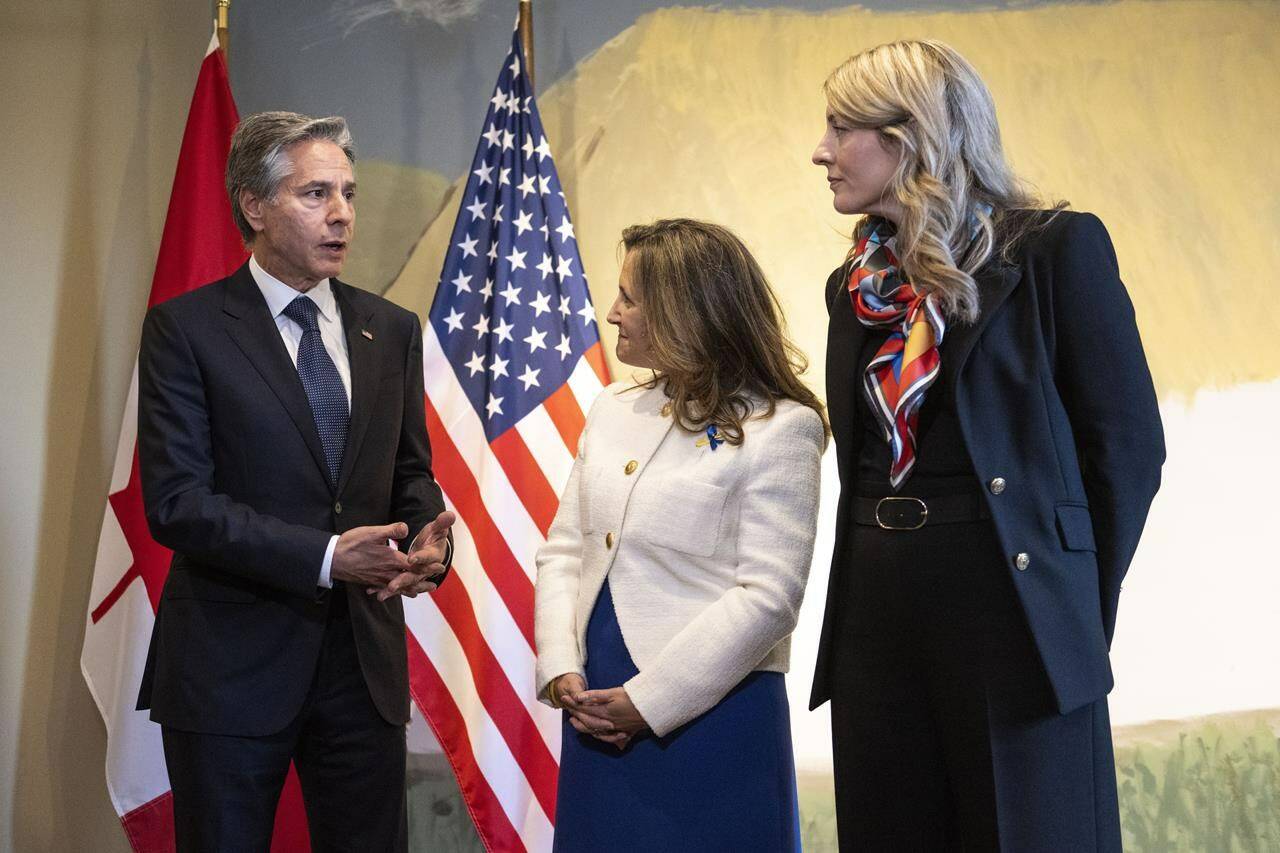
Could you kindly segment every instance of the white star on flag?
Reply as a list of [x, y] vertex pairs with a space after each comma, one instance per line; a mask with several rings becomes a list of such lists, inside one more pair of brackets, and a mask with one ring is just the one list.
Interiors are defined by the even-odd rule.
[[452, 309], [448, 317], [445, 318], [445, 322], [448, 326], [450, 332], [458, 331], [462, 329], [464, 315], [460, 313], [455, 309]]
[[548, 274], [552, 273], [554, 270], [552, 262], [552, 257], [548, 254], [544, 254], [543, 259], [535, 268], [542, 273], [542, 278], [544, 281]]
[[469, 237], [456, 246], [462, 250], [464, 257], [476, 257], [476, 247], [479, 240]]
[[539, 349], [546, 349], [544, 341], [547, 334], [545, 331], [540, 331], [536, 329], [531, 330], [531, 334], [522, 340], [530, 346], [530, 353], [535, 352]]
[[507, 323], [506, 318], [499, 318], [499, 325], [493, 329], [494, 334], [497, 335], [500, 341], [512, 341], [511, 331], [515, 325]]
[[508, 282], [507, 286], [504, 290], [500, 291], [500, 295], [506, 300], [508, 305], [520, 305], [519, 295], [522, 289], [514, 286], [514, 283]]
[[527, 391], [532, 387], [539, 386], [538, 375], [541, 371], [540, 369], [533, 369], [530, 365], [526, 365], [523, 373], [517, 378], [524, 383], [524, 390]]

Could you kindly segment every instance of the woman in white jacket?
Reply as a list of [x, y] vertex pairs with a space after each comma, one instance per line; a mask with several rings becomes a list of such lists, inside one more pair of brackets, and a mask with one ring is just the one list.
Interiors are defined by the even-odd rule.
[[798, 379], [805, 360], [784, 336], [777, 303], [759, 267], [739, 239], [722, 227], [690, 220], [667, 220], [624, 230], [619, 293], [607, 320], [619, 328], [618, 359], [654, 373], [648, 382], [611, 384], [592, 405], [567, 488], [537, 563], [536, 622], [539, 697], [566, 711], [557, 805], [555, 850], [799, 850], [799, 829], [788, 710], [783, 677], [812, 554], [821, 456], [827, 434], [821, 403]]

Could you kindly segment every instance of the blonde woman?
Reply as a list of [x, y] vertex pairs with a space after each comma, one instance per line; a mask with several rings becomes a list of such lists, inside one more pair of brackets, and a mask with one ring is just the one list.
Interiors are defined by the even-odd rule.
[[812, 158], [825, 172], [838, 212], [861, 215], [847, 259], [829, 277], [828, 399], [841, 479], [835, 547], [812, 705], [831, 700], [839, 834], [842, 850], [1120, 850], [1120, 830], [1106, 696], [1113, 683], [1108, 658], [1119, 591], [1159, 483], [1164, 447], [1157, 403], [1135, 322], [1106, 230], [1096, 216], [1037, 208], [1005, 162], [992, 98], [971, 64], [939, 41], [907, 41], [878, 46], [846, 60], [826, 79], [827, 128]]
[[566, 709], [557, 804], [556, 851], [799, 850], [799, 828], [784, 674], [812, 553], [820, 460], [827, 433], [820, 403], [798, 378], [803, 360], [783, 335], [777, 304], [760, 269], [743, 244], [725, 228], [690, 220], [669, 220], [625, 229], [619, 291], [607, 320], [618, 328], [618, 360], [653, 373], [644, 384], [618, 383], [603, 391], [588, 415], [579, 453], [545, 547], [539, 552], [536, 594], [537, 686], [543, 702]]

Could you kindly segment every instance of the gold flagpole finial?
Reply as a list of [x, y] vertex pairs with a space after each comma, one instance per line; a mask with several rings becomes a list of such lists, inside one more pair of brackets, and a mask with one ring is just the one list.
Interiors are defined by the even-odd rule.
[[215, 6], [216, 10], [215, 24], [220, 48], [226, 56], [229, 42], [229, 14], [230, 0], [216, 0]]
[[534, 55], [532, 9], [532, 0], [519, 0], [518, 25], [521, 41], [521, 45], [525, 60], [525, 69], [531, 89], [534, 84]]

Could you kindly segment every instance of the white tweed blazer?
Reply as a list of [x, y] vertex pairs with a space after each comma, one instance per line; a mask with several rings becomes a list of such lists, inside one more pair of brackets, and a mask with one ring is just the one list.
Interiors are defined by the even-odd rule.
[[575, 463], [545, 545], [538, 551], [535, 617], [538, 697], [545, 703], [550, 680], [571, 671], [585, 676], [585, 628], [607, 574], [624, 642], [640, 673], [622, 686], [653, 731], [662, 736], [710, 709], [753, 670], [788, 671], [789, 639], [797, 620], [812, 556], [824, 438], [821, 420], [812, 409], [787, 400], [780, 403], [771, 418], [747, 420], [743, 445], [720, 444], [714, 451], [662, 413], [666, 398], [662, 388], [636, 389], [628, 383], [615, 383], [600, 394], [589, 412]]

